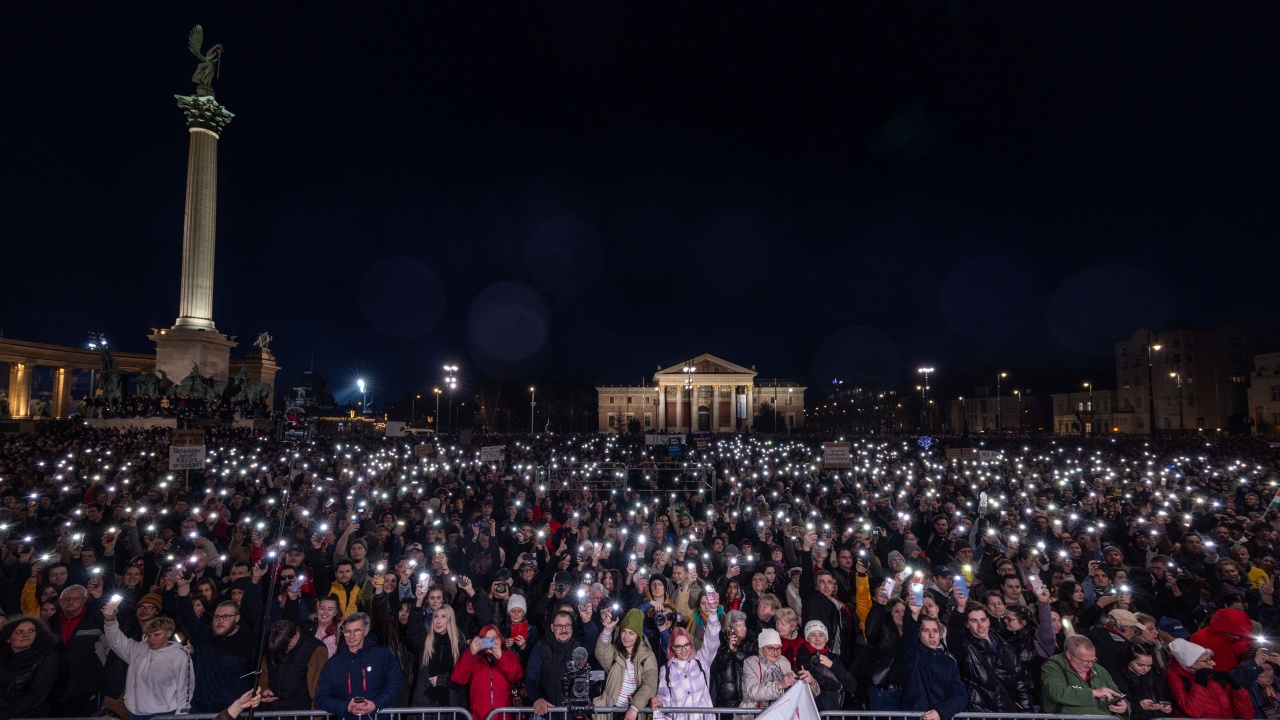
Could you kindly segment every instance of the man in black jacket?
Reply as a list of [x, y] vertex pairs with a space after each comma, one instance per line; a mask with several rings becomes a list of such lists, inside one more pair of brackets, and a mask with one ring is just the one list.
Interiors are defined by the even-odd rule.
[[57, 641], [61, 662], [58, 684], [52, 697], [58, 715], [64, 717], [88, 717], [99, 710], [103, 666], [96, 652], [96, 644], [104, 636], [103, 619], [96, 606], [90, 609], [88, 590], [82, 585], [68, 585], [59, 596], [60, 611], [50, 619], [50, 628]]
[[962, 612], [953, 613], [946, 639], [951, 652], [955, 657], [969, 697], [968, 710], [975, 712], [996, 713], [1030, 712], [1033, 704], [1025, 670], [1014, 648], [991, 631], [991, 621], [986, 608], [979, 604], [969, 602]]
[[596, 637], [586, 637], [587, 643], [574, 634], [574, 617], [570, 612], [561, 610], [554, 614], [550, 623], [550, 634], [540, 639], [530, 654], [528, 667], [525, 676], [525, 685], [528, 697], [536, 715], [546, 717], [551, 707], [563, 705], [562, 680], [574, 649], [581, 647], [588, 650], [588, 656], [594, 648]]
[[860, 632], [857, 617], [848, 606], [837, 598], [837, 582], [828, 570], [816, 570], [811, 548], [817, 540], [817, 532], [809, 532], [805, 537], [802, 551], [797, 554], [802, 569], [800, 590], [802, 599], [803, 625], [817, 620], [830, 630], [832, 649], [847, 666], [852, 666], [855, 654], [854, 650], [855, 638]]

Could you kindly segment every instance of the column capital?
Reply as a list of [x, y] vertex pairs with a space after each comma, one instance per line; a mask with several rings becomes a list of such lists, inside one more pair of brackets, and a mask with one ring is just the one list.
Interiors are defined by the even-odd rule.
[[211, 96], [185, 96], [175, 95], [178, 105], [186, 117], [188, 128], [200, 128], [220, 135], [225, 126], [234, 118], [234, 114], [229, 111]]

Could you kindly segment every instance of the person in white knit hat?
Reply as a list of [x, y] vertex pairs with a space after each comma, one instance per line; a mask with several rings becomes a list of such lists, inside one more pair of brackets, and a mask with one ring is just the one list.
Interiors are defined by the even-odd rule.
[[743, 665], [743, 699], [739, 707], [750, 708], [766, 708], [797, 682], [806, 682], [816, 699], [819, 695], [820, 689], [815, 678], [805, 669], [794, 672], [782, 652], [782, 639], [776, 630], [766, 629], [760, 632], [758, 640], [759, 654], [746, 660]]
[[819, 711], [840, 710], [846, 693], [853, 693], [856, 689], [856, 680], [844, 664], [839, 654], [833, 652], [828, 643], [828, 630], [825, 624], [817, 620], [811, 620], [804, 628], [804, 641], [796, 651], [796, 667], [809, 671], [815, 678], [821, 691], [816, 701]]
[[1180, 716], [1199, 718], [1254, 718], [1253, 704], [1247, 689], [1242, 687], [1226, 673], [1216, 671], [1212, 651], [1195, 643], [1179, 638], [1172, 641], [1168, 647], [1175, 661], [1166, 670], [1166, 682]]

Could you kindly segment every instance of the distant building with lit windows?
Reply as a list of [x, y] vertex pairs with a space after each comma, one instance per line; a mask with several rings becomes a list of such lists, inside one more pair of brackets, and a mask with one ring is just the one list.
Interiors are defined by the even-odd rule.
[[1118, 431], [1112, 421], [1116, 395], [1116, 391], [1097, 389], [1093, 390], [1084, 389], [1067, 393], [1054, 394], [1050, 396], [1053, 409], [1053, 432], [1060, 435], [1105, 434]]
[[599, 432], [625, 431], [633, 418], [644, 433], [677, 433], [701, 431], [716, 433], [746, 432], [764, 405], [775, 407], [783, 424], [778, 431], [803, 427], [805, 418], [804, 395], [806, 387], [790, 379], [759, 379], [753, 366], [750, 370], [706, 353], [680, 364], [657, 370], [650, 384], [635, 386], [598, 386]]
[[1228, 322], [1209, 329], [1199, 329], [1179, 324], [1160, 333], [1141, 328], [1130, 338], [1115, 345], [1116, 389], [1113, 424], [1121, 433], [1150, 434], [1150, 423], [1153, 416], [1157, 432], [1197, 431], [1202, 432], [1250, 432], [1255, 422], [1249, 395], [1250, 380], [1255, 368], [1254, 355], [1280, 350], [1280, 330], [1256, 328], [1248, 323]]
[[1280, 352], [1255, 355], [1253, 359], [1253, 368], [1250, 378], [1250, 386], [1248, 392], [1248, 403], [1255, 433], [1280, 433]]

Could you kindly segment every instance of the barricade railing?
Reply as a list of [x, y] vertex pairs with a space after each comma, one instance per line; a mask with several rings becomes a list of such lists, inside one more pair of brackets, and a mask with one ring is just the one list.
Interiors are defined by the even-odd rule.
[[[458, 707], [420, 707], [416, 708], [388, 708], [378, 711], [377, 716], [378, 720], [473, 720], [469, 710]], [[318, 710], [277, 711], [260, 709], [254, 712], [254, 717], [270, 720], [325, 720], [332, 717], [329, 713]], [[188, 715], [160, 716], [154, 720], [214, 720], [218, 714], [186, 714]], [[246, 711], [240, 715], [242, 719], [248, 715]]]
[[[691, 715], [705, 716], [712, 715], [718, 720], [730, 720], [735, 716], [760, 714], [764, 709], [733, 707], [662, 707], [656, 712], [665, 718], [678, 718]], [[484, 720], [509, 720], [513, 717], [534, 716], [532, 707], [505, 707], [492, 710]], [[627, 713], [630, 708], [606, 707], [592, 707], [590, 715], [619, 715]], [[544, 717], [554, 720], [567, 717], [568, 709], [563, 706], [552, 706]], [[655, 711], [650, 708], [644, 708], [641, 713], [647, 715], [654, 715]], [[895, 713], [897, 717], [903, 713]]]
[[[329, 717], [328, 713], [318, 710], [264, 710], [259, 707], [254, 712], [254, 718], [266, 718], [272, 720], [322, 720]], [[218, 713], [195, 713], [182, 715], [158, 716], [153, 720], [212, 720], [217, 717]], [[249, 710], [241, 712], [241, 718], [247, 717]]]

